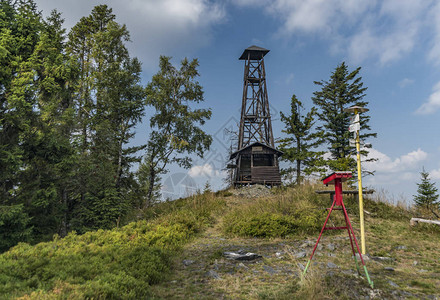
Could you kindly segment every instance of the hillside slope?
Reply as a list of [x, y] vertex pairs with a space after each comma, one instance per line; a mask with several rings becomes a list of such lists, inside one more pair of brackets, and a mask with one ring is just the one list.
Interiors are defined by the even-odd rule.
[[[80, 236], [72, 234], [65, 238], [32, 246], [21, 244], [0, 256], [0, 294], [6, 299], [137, 299], [146, 297], [156, 299], [349, 299], [364, 297], [396, 299], [418, 298], [435, 299], [440, 297], [440, 293], [436, 287], [440, 285], [440, 252], [438, 248], [440, 229], [430, 226], [409, 227], [411, 213], [404, 209], [367, 199], [364, 207], [370, 214], [366, 216], [367, 250], [370, 258], [366, 262], [371, 277], [375, 284], [374, 290], [370, 288], [364, 275], [357, 273], [346, 231], [326, 232], [305, 278], [301, 278], [301, 273], [312, 250], [329, 205], [328, 197], [315, 195], [313, 185], [298, 189], [278, 189], [262, 197], [253, 194], [248, 199], [245, 194], [234, 195], [229, 192], [208, 193], [161, 204], [145, 212], [142, 220], [114, 230], [93, 232]], [[227, 258], [225, 252], [256, 253], [260, 257], [246, 262]], [[346, 198], [345, 202], [357, 234], [358, 213], [355, 199]], [[334, 212], [330, 222], [336, 225], [343, 220], [339, 212]]]

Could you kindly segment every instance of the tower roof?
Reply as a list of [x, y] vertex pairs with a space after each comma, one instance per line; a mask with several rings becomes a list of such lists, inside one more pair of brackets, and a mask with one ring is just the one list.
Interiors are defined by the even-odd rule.
[[253, 45], [244, 50], [244, 51], [240, 57], [239, 60], [244, 60], [248, 59], [248, 54], [250, 54], [250, 59], [253, 60], [258, 60], [265, 56], [270, 50], [265, 49], [254, 45]]

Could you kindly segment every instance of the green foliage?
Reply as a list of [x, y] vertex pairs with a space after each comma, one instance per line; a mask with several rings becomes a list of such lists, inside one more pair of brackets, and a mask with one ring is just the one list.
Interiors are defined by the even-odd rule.
[[429, 177], [429, 173], [424, 170], [424, 167], [421, 173], [421, 183], [418, 183], [417, 195], [414, 196], [414, 201], [417, 207], [423, 208], [429, 210], [429, 211], [436, 210], [440, 209], [440, 204], [438, 190], [435, 186], [435, 183], [431, 182]]
[[[354, 105], [366, 107], [368, 102], [364, 100], [367, 88], [363, 86], [362, 77], [358, 76], [361, 68], [359, 67], [353, 71], [349, 71], [347, 66], [344, 62], [337, 66], [335, 70], [331, 75], [329, 81], [315, 81], [315, 84], [319, 86], [321, 90], [314, 92], [312, 99], [318, 110], [317, 114], [320, 124], [317, 128], [318, 132], [321, 137], [323, 142], [327, 143], [328, 149], [331, 154], [331, 159], [327, 165], [334, 171], [349, 170], [356, 173], [356, 161], [350, 156], [356, 152], [349, 144], [349, 140], [352, 135], [348, 130], [349, 124], [349, 114], [343, 110]], [[377, 133], [364, 132], [370, 130], [369, 122], [371, 117], [363, 112], [360, 122], [361, 133], [360, 138], [376, 137]], [[362, 155], [367, 155], [367, 151], [363, 150]]]
[[50, 295], [55, 290], [61, 287], [68, 294], [80, 295], [85, 298], [126, 299], [136, 299], [148, 296], [149, 285], [161, 281], [170, 269], [170, 256], [194, 235], [199, 227], [196, 218], [187, 217], [180, 212], [177, 216], [171, 216], [151, 222], [143, 221], [132, 223], [122, 228], [109, 231], [101, 230], [80, 235], [73, 232], [61, 240], [56, 236], [52, 242], [41, 243], [33, 247], [26, 244], [20, 244], [9, 251], [0, 256], [0, 291], [1, 295], [18, 296], [30, 293], [38, 289], [45, 292], [32, 295]]
[[284, 152], [284, 153], [281, 159], [295, 164], [295, 166], [282, 171], [284, 174], [289, 175], [294, 171], [296, 174], [296, 184], [298, 185], [302, 182], [302, 177], [301, 173], [303, 172], [309, 175], [313, 172], [319, 171], [323, 171], [322, 167], [324, 163], [322, 159], [323, 152], [317, 152], [312, 150], [319, 145], [318, 135], [311, 132], [314, 122], [314, 117], [316, 113], [316, 109], [312, 108], [305, 116], [300, 113], [303, 108], [302, 103], [297, 99], [295, 95], [292, 95], [291, 102], [291, 110], [290, 115], [286, 116], [283, 112], [280, 112], [281, 116], [281, 121], [285, 123], [285, 129], [281, 131], [289, 136], [278, 141], [280, 144], [279, 149]]
[[30, 219], [24, 210], [23, 205], [13, 205], [11, 206], [0, 206], [0, 252], [2, 252], [17, 244], [19, 242], [26, 242], [30, 240], [32, 229], [29, 225]]
[[150, 118], [150, 126], [152, 130], [147, 147], [147, 153], [143, 163], [146, 169], [145, 188], [148, 190], [144, 206], [147, 207], [151, 205], [154, 198], [154, 191], [158, 181], [157, 177], [166, 172], [166, 166], [171, 163], [175, 163], [182, 167], [189, 168], [192, 160], [188, 154], [195, 154], [202, 158], [205, 151], [209, 149], [212, 142], [212, 137], [204, 132], [201, 127], [211, 116], [211, 110], [202, 108], [192, 109], [190, 104], [199, 104], [204, 101], [202, 86], [195, 80], [199, 75], [197, 68], [199, 64], [197, 59], [190, 61], [185, 58], [181, 63], [180, 69], [175, 68], [170, 61], [170, 57], [161, 56], [159, 64], [160, 70], [146, 87], [147, 101], [155, 110], [155, 114]]
[[264, 213], [259, 215], [249, 216], [239, 216], [239, 214], [231, 214], [225, 218], [225, 232], [233, 235], [253, 237], [283, 237], [294, 234], [297, 226], [293, 217], [270, 213]]
[[228, 234], [240, 236], [257, 237], [284, 237], [292, 235], [300, 235], [308, 233], [318, 233], [325, 219], [325, 212], [319, 208], [327, 205], [322, 203], [322, 199], [316, 195], [310, 186], [297, 186], [295, 189], [291, 189], [274, 197], [263, 199], [259, 199], [250, 204], [243, 205], [242, 209], [237, 209], [227, 214], [224, 218], [223, 231]]

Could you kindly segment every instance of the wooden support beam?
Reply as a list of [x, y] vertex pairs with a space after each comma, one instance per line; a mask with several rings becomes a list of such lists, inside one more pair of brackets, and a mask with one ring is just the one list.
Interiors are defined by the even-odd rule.
[[410, 225], [413, 226], [417, 225], [420, 221], [420, 223], [424, 223], [440, 225], [440, 220], [430, 220], [419, 218], [411, 218], [410, 221]]

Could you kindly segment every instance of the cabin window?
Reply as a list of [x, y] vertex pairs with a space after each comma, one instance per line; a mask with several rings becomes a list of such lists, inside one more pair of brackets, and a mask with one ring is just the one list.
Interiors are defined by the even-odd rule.
[[251, 166], [251, 159], [250, 155], [242, 155], [241, 158], [240, 165], [240, 169], [243, 170], [250, 170]]
[[274, 155], [272, 154], [253, 154], [253, 166], [255, 167], [270, 166], [274, 166]]

